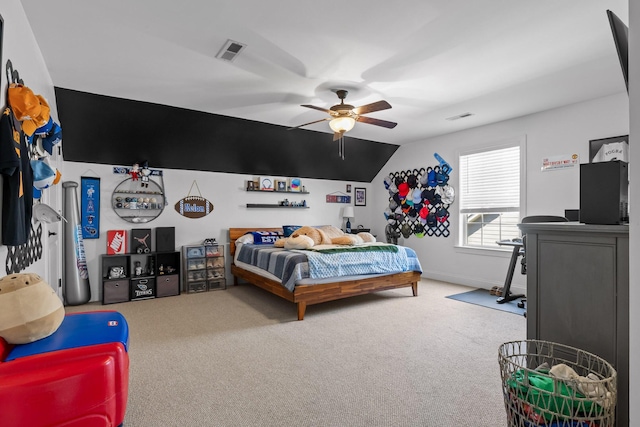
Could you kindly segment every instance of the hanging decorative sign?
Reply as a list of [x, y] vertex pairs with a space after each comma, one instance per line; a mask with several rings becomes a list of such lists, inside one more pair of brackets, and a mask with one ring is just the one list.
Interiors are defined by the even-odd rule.
[[95, 239], [99, 238], [100, 206], [100, 178], [94, 177], [81, 177], [81, 217], [82, 237], [85, 239]]
[[561, 155], [551, 156], [543, 158], [542, 163], [541, 170], [544, 171], [563, 169], [576, 167], [579, 163], [579, 158], [578, 154], [574, 154], [570, 155]]
[[[130, 167], [113, 167], [113, 173], [116, 174], [131, 174], [132, 168]], [[153, 176], [163, 176], [162, 170], [153, 169], [149, 169], [150, 171], [150, 175]]]
[[[175, 205], [175, 210], [181, 215], [188, 218], [201, 218], [211, 213], [214, 209], [213, 204], [202, 196], [195, 180], [194, 180], [187, 196], [179, 200]], [[192, 196], [191, 192], [195, 184], [198, 194], [197, 196]]]
[[350, 204], [351, 202], [351, 196], [345, 194], [340, 192], [333, 192], [335, 193], [327, 194], [326, 197], [326, 203], [341, 203]]

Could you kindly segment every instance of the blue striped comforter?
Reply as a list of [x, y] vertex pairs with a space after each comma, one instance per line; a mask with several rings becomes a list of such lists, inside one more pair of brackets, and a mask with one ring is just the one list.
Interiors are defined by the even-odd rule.
[[319, 279], [334, 277], [369, 274], [388, 274], [409, 271], [423, 272], [420, 263], [414, 250], [403, 246], [396, 246], [397, 250], [367, 250], [365, 245], [355, 246], [352, 251], [347, 247], [341, 247], [339, 251], [326, 253], [321, 251], [303, 250], [288, 250], [262, 245], [243, 244], [240, 248], [237, 259], [241, 262], [260, 268], [279, 278], [283, 284], [289, 291], [293, 291], [296, 282], [304, 278]]

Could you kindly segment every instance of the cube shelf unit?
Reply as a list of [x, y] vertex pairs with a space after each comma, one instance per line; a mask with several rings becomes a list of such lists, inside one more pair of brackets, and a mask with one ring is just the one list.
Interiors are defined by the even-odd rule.
[[226, 289], [224, 244], [215, 244], [211, 246], [199, 245], [186, 245], [182, 247], [182, 266], [184, 291], [188, 293], [203, 292], [214, 290]]
[[100, 270], [100, 275], [102, 282], [102, 304], [109, 304], [161, 297], [179, 295], [181, 287], [180, 277], [180, 252], [152, 252], [140, 254], [129, 254], [101, 255]]

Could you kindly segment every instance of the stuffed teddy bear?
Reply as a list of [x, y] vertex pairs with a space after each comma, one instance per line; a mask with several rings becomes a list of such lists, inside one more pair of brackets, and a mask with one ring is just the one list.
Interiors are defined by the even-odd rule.
[[36, 274], [32, 273], [20, 273], [6, 276], [0, 279], [0, 337], [4, 338], [9, 344], [26, 344], [46, 337], [54, 333], [60, 327], [65, 315], [65, 309], [60, 299], [49, 285]]
[[366, 232], [361, 232], [356, 235], [350, 234], [346, 234], [339, 229], [333, 226], [312, 227], [308, 226], [304, 226], [294, 231], [288, 238], [279, 239], [275, 243], [275, 247], [283, 247], [286, 249], [308, 249], [314, 246], [326, 244], [348, 245], [352, 246], [366, 242], [375, 242], [376, 240], [374, 236]]

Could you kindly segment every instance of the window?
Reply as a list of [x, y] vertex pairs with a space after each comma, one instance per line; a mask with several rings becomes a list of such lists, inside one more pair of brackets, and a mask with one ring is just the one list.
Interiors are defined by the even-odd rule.
[[520, 217], [522, 194], [521, 188], [523, 169], [524, 138], [502, 145], [461, 153], [459, 159], [460, 181], [460, 202], [461, 246], [498, 248], [497, 241], [521, 236], [517, 226]]

